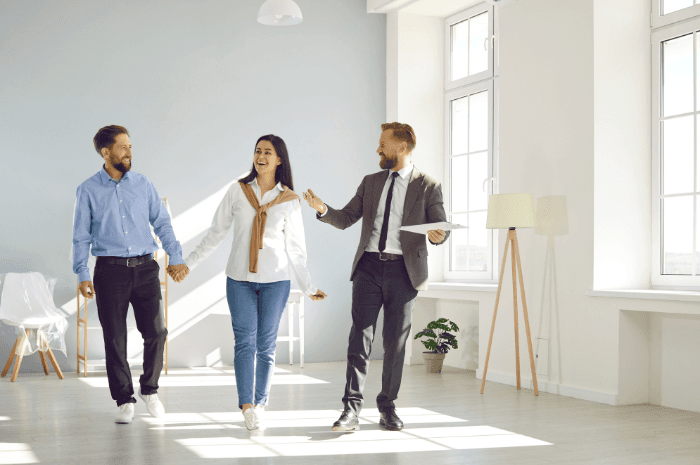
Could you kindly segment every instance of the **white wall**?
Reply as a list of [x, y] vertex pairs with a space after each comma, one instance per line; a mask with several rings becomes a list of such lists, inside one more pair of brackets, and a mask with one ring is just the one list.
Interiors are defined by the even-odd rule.
[[[386, 17], [367, 14], [364, 1], [298, 0], [305, 22], [293, 27], [273, 28], [256, 23], [258, 1], [181, 0], [144, 2], [0, 2], [0, 135], [2, 139], [0, 180], [3, 220], [0, 225], [0, 272], [37, 270], [59, 278], [55, 302], [64, 307], [70, 323], [67, 335], [68, 357], [57, 356], [65, 370], [75, 366], [75, 280], [69, 259], [72, 230], [72, 211], [77, 185], [100, 169], [102, 161], [92, 148], [92, 136], [103, 125], [120, 124], [129, 128], [134, 148], [134, 170], [148, 176], [171, 203], [176, 229], [186, 255], [199, 243], [222, 194], [221, 189], [250, 167], [255, 139], [270, 132], [284, 137], [290, 150], [296, 191], [312, 188], [326, 202], [340, 208], [352, 197], [363, 176], [379, 169], [375, 152], [381, 123], [385, 122]], [[306, 361], [344, 360], [350, 323], [350, 268], [359, 238], [359, 226], [341, 232], [315, 220], [312, 209], [303, 207], [310, 269], [315, 284], [330, 296], [320, 304], [307, 301], [306, 334]], [[232, 333], [225, 303], [222, 273], [231, 243], [227, 243], [192, 273], [183, 284], [170, 284], [170, 366], [193, 366], [232, 361]], [[6, 356], [15, 338], [10, 329], [0, 326], [0, 356]], [[103, 358], [99, 335], [91, 334], [90, 357]], [[23, 361], [24, 370], [41, 371], [38, 357]], [[130, 356], [140, 355], [137, 332], [130, 343]], [[286, 345], [280, 345], [278, 361], [287, 361]], [[381, 342], [372, 358], [382, 357]], [[93, 304], [88, 315], [94, 319]]]
[[[546, 195], [562, 195], [566, 197], [568, 209], [568, 234], [554, 237], [557, 288], [552, 292], [545, 292], [545, 262], [547, 237], [535, 235], [533, 230], [518, 230], [527, 301], [533, 337], [549, 338], [549, 376], [540, 378], [540, 389], [558, 392], [565, 390], [589, 390], [607, 394], [616, 392], [617, 363], [609, 354], [616, 350], [617, 316], [591, 308], [584, 294], [593, 284], [594, 100], [593, 2], [589, 0], [561, 1], [551, 0], [531, 0], [511, 3], [500, 9], [500, 127], [499, 188], [501, 193], [529, 192], [537, 198]], [[513, 337], [512, 288], [506, 275], [489, 367], [489, 376], [506, 376], [515, 374]], [[524, 379], [530, 378], [528, 354], [521, 318], [521, 373]], [[480, 309], [480, 320], [489, 320], [493, 309]], [[504, 234], [499, 249], [499, 257], [503, 255]], [[481, 349], [486, 348], [482, 337]], [[481, 321], [482, 335], [485, 323]], [[479, 356], [486, 357], [483, 349]]]
[[614, 2], [594, 0], [594, 62], [593, 66], [594, 82], [594, 289], [645, 288], [650, 284], [651, 262], [650, 253], [639, 253], [651, 249], [651, 91], [650, 1], [622, 0]]

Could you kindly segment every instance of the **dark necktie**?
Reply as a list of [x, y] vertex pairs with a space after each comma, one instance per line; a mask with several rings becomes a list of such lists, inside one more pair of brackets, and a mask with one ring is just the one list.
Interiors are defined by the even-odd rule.
[[383, 218], [383, 222], [380, 235], [379, 244], [379, 252], [383, 252], [386, 247], [386, 243], [388, 232], [388, 228], [390, 212], [391, 205], [393, 193], [393, 189], [395, 181], [398, 176], [398, 172], [392, 172], [392, 180], [388, 191], [386, 200], [384, 213]]

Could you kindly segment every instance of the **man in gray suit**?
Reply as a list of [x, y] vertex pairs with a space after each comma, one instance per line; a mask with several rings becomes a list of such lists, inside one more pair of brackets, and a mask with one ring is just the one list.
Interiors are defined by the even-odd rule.
[[[332, 427], [333, 431], [359, 430], [358, 418], [363, 402], [363, 391], [379, 310], [384, 307], [384, 325], [383, 329], [384, 355], [381, 391], [377, 398], [381, 426], [391, 430], [401, 430], [404, 424], [396, 414], [394, 401], [398, 396], [403, 369], [405, 348], [411, 326], [411, 315], [418, 290], [426, 290], [428, 282], [427, 244], [424, 235], [398, 230], [402, 226], [446, 221], [440, 184], [413, 166], [410, 158], [416, 143], [415, 134], [411, 126], [395, 122], [383, 124], [378, 150], [382, 171], [366, 176], [352, 199], [341, 211], [326, 205], [310, 190], [303, 194], [305, 200], [315, 209], [319, 220], [341, 229], [348, 228], [362, 218], [362, 234], [352, 268], [351, 279], [353, 283], [352, 306], [352, 326], [349, 338], [345, 394], [343, 398], [344, 412]], [[427, 237], [434, 246], [444, 243], [449, 234], [441, 230], [430, 230]]]

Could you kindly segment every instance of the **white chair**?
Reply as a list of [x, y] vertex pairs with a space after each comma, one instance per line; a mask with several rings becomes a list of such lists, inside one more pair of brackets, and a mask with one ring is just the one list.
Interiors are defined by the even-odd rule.
[[65, 342], [64, 337], [68, 324], [55, 305], [46, 279], [40, 272], [29, 273], [8, 273], [4, 280], [0, 302], [0, 321], [8, 325], [18, 328], [19, 335], [9, 356], [1, 376], [6, 377], [14, 358], [15, 364], [11, 379], [12, 383], [16, 380], [23, 357], [38, 350], [45, 374], [49, 374], [46, 356], [50, 360], [59, 378], [63, 380], [63, 375], [51, 350], [51, 346], [58, 350], [65, 352]]
[[[288, 319], [288, 336], [278, 336], [277, 341], [280, 342], [289, 342], [289, 362], [291, 366], [293, 363], [293, 357], [294, 341], [299, 341], [300, 347], [300, 367], [303, 368], [304, 360], [304, 294], [299, 290], [291, 290], [286, 307]], [[297, 309], [299, 333], [299, 337], [294, 337], [293, 325], [294, 319], [293, 314], [295, 305]]]

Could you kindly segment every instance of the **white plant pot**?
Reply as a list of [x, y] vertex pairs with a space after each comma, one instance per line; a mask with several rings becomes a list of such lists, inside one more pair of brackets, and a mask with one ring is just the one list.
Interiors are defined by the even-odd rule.
[[423, 352], [423, 356], [426, 368], [427, 373], [435, 373], [440, 374], [445, 356], [445, 354], [427, 352]]

